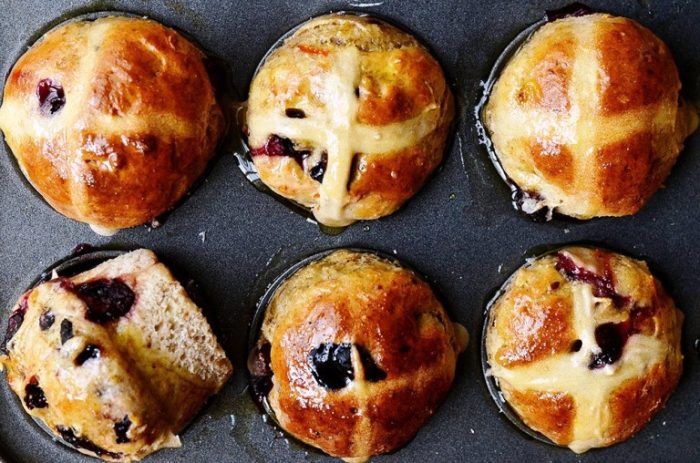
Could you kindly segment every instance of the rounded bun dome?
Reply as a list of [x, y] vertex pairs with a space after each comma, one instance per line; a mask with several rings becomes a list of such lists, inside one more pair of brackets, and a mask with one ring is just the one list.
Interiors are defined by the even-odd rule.
[[328, 226], [344, 226], [361, 219], [375, 219], [392, 213], [417, 192], [442, 159], [445, 143], [454, 111], [452, 96], [439, 64], [414, 37], [372, 17], [338, 14], [315, 18], [300, 27], [266, 58], [251, 84], [247, 113], [247, 134], [253, 160], [262, 181], [278, 194], [311, 209], [318, 221]]
[[508, 281], [490, 307], [485, 344], [491, 373], [497, 381], [504, 398], [526, 425], [557, 443], [578, 452], [611, 445], [625, 440], [638, 431], [660, 410], [675, 388], [682, 372], [681, 331], [683, 316], [657, 279], [651, 274], [645, 263], [609, 251], [580, 247], [567, 247], [537, 259], [520, 268]]
[[506, 65], [494, 86], [482, 115], [499, 162], [508, 178], [521, 191], [519, 201], [526, 212], [547, 208], [568, 216], [584, 219], [601, 216], [622, 216], [636, 213], [665, 181], [687, 137], [697, 126], [697, 113], [679, 97], [681, 85], [673, 58], [667, 46], [649, 30], [630, 19], [603, 14], [590, 14], [584, 16], [563, 18], [543, 25], [523, 44]]
[[259, 342], [252, 356], [251, 374], [258, 387], [266, 380], [269, 390], [267, 402], [280, 426], [295, 437], [332, 455], [351, 461], [364, 461], [374, 455], [394, 451], [409, 441], [443, 400], [453, 382], [458, 354], [466, 347], [466, 330], [452, 323], [429, 286], [412, 272], [393, 262], [366, 252], [340, 250], [307, 265], [295, 273], [276, 290], [267, 308]]
[[25, 176], [53, 208], [70, 218], [87, 223], [105, 233], [146, 223], [172, 208], [188, 191], [196, 179], [202, 175], [218, 144], [225, 128], [225, 121], [205, 66], [203, 53], [177, 32], [152, 20], [121, 17], [105, 17], [92, 21], [70, 22], [48, 32], [17, 61], [7, 79], [0, 116], [0, 127]]

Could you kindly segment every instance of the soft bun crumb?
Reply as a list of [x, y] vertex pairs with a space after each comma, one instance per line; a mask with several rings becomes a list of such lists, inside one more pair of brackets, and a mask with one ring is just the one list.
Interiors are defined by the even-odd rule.
[[212, 395], [218, 392], [232, 374], [232, 366], [216, 339], [201, 311], [191, 300], [181, 285], [151, 251], [142, 249], [119, 256], [71, 278], [55, 278], [32, 289], [22, 296], [16, 305], [0, 363], [6, 368], [9, 385], [19, 397], [27, 413], [44, 423], [56, 436], [84, 453], [111, 461], [127, 462], [140, 459], [161, 448], [180, 446], [178, 434]]

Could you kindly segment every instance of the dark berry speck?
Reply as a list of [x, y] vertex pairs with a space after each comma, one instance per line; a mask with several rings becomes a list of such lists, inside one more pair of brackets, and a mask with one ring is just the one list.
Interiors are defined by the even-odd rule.
[[257, 148], [251, 150], [251, 156], [255, 157], [260, 155], [275, 156], [283, 156], [292, 158], [301, 166], [303, 166], [303, 160], [311, 154], [311, 150], [297, 150], [292, 140], [276, 135], [271, 135], [264, 146]]
[[127, 435], [127, 434], [132, 424], [127, 414], [122, 420], [114, 424], [114, 431], [116, 435], [116, 443], [121, 444], [131, 442]]
[[270, 366], [270, 361], [271, 345], [268, 341], [255, 347], [248, 356], [247, 367], [250, 374], [251, 386], [251, 392], [256, 403], [261, 407], [272, 387], [272, 379], [273, 373]]
[[135, 301], [135, 294], [129, 286], [119, 279], [101, 279], [80, 284], [75, 286], [73, 290], [83, 301], [87, 306], [87, 310], [86, 317], [89, 321], [100, 324], [104, 324], [117, 319], [127, 314]]
[[68, 340], [72, 339], [74, 335], [73, 332], [73, 325], [71, 321], [67, 319], [63, 319], [60, 326], [60, 334], [61, 344], [65, 344]]
[[42, 80], [38, 83], [36, 91], [39, 102], [39, 107], [42, 114], [47, 116], [55, 114], [62, 109], [66, 102], [65, 93], [61, 84], [52, 80], [47, 78]]
[[303, 110], [296, 108], [287, 108], [285, 111], [285, 115], [290, 118], [295, 118], [302, 119], [306, 117], [305, 113]]
[[77, 366], [81, 366], [88, 360], [100, 357], [101, 353], [100, 347], [94, 344], [88, 344], [76, 357], [74, 360], [74, 364]]
[[572, 343], [572, 345], [570, 351], [573, 352], [579, 352], [582, 347], [582, 341], [578, 339]]
[[0, 351], [8, 356], [9, 352], [7, 345], [15, 335], [23, 323], [25, 315], [28, 309], [28, 294], [25, 294], [22, 298], [17, 308], [10, 316], [8, 320], [5, 337], [0, 347]]
[[336, 343], [324, 343], [310, 351], [308, 358], [311, 367], [312, 375], [321, 386], [327, 389], [336, 390], [346, 387], [354, 378], [354, 371], [351, 358], [352, 346], [350, 343], [335, 344]]
[[110, 452], [100, 447], [88, 439], [80, 436], [77, 436], [72, 428], [58, 425], [56, 429], [63, 440], [70, 445], [78, 449], [83, 449], [93, 453], [98, 456], [106, 456], [113, 459], [120, 459], [123, 455], [120, 453]]
[[55, 315], [51, 311], [47, 309], [41, 315], [39, 319], [39, 325], [41, 330], [44, 331], [48, 330], [55, 322]]
[[386, 379], [387, 373], [378, 366], [373, 359], [370, 353], [363, 346], [355, 345], [358, 350], [363, 367], [365, 379], [370, 382], [377, 382]]
[[545, 20], [548, 22], [552, 22], [556, 20], [565, 18], [570, 17], [576, 17], [588, 15], [593, 14], [594, 10], [584, 4], [578, 2], [574, 2], [562, 8], [554, 10], [547, 10], [545, 16]]
[[314, 166], [310, 169], [309, 174], [311, 178], [320, 183], [322, 182], [324, 177], [327, 166], [328, 157], [327, 152], [324, 151], [321, 156], [321, 160]]
[[589, 369], [596, 369], [605, 367], [607, 365], [615, 363], [621, 357], [626, 339], [625, 333], [618, 329], [618, 324], [612, 323], [606, 323], [598, 326], [595, 330], [595, 334], [596, 342], [600, 348], [601, 352], [594, 354], [589, 365]]
[[25, 387], [25, 392], [24, 401], [28, 409], [32, 410], [36, 408], [44, 408], [48, 407], [48, 403], [46, 399], [45, 394], [43, 390], [38, 384], [37, 378], [33, 377], [30, 381]]

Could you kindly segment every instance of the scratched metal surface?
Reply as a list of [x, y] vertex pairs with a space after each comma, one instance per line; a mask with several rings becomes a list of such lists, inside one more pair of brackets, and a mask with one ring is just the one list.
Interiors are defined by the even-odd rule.
[[[519, 31], [541, 18], [544, 10], [564, 6], [566, 0], [530, 1], [395, 0], [360, 3], [337, 1], [219, 1], [141, 0], [88, 3], [68, 0], [38, 1], [0, 0], [0, 73], [4, 76], [32, 38], [55, 19], [91, 10], [119, 10], [146, 15], [186, 31], [232, 66], [235, 89], [243, 96], [258, 61], [281, 34], [311, 16], [334, 10], [352, 9], [378, 13], [410, 29], [432, 47], [455, 88], [461, 116], [444, 163], [425, 188], [398, 213], [382, 220], [354, 225], [339, 236], [323, 235], [315, 226], [251, 186], [238, 169], [234, 156], [226, 152], [218, 159], [202, 185], [154, 231], [141, 226], [107, 238], [97, 237], [88, 227], [55, 214], [22, 180], [6, 147], [0, 146], [0, 303], [3, 307], [3, 328], [12, 303], [41, 270], [68, 254], [77, 243], [126, 248], [149, 247], [196, 279], [212, 306], [209, 318], [236, 367], [233, 379], [183, 433], [181, 449], [161, 451], [147, 459], [153, 462], [333, 461], [292, 441], [264, 421], [245, 391], [245, 352], [248, 326], [256, 300], [276, 275], [301, 258], [331, 247], [355, 246], [393, 253], [431, 278], [456, 320], [466, 325], [474, 339], [460, 362], [454, 387], [444, 404], [410, 444], [393, 455], [378, 457], [376, 461], [569, 461], [700, 461], [700, 397], [699, 357], [692, 344], [700, 334], [700, 256], [696, 178], [700, 178], [700, 136], [693, 136], [664, 188], [637, 216], [577, 223], [558, 220], [536, 224], [511, 209], [508, 188], [498, 177], [476, 137], [472, 112], [480, 94], [480, 85], [498, 54]], [[627, 443], [577, 456], [568, 451], [529, 440], [497, 413], [480, 372], [479, 337], [484, 303], [490, 293], [539, 245], [593, 241], [650, 260], [687, 316], [684, 328], [685, 374], [667, 406], [652, 423]], [[681, 70], [687, 96], [700, 102], [699, 3], [691, 1], [608, 1], [589, 1], [590, 6], [635, 18], [655, 31], [670, 46]], [[3, 378], [0, 382], [0, 459], [21, 462], [79, 462], [91, 460], [53, 441], [24, 414]]]

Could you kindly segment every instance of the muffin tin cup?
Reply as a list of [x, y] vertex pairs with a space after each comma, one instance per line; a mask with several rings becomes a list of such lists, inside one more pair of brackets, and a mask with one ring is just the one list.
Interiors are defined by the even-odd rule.
[[250, 356], [255, 350], [261, 337], [261, 331], [268, 305], [282, 284], [307, 265], [320, 260], [341, 249], [371, 254], [375, 255], [408, 268], [395, 257], [381, 252], [363, 248], [348, 247], [329, 249], [317, 252], [301, 259], [289, 266], [275, 277], [265, 288], [262, 295], [257, 298], [252, 319], [250, 323], [247, 347], [247, 360], [245, 369], [250, 399], [260, 408], [266, 422], [278, 430], [306, 451], [319, 455], [325, 455], [321, 450], [305, 443], [289, 433], [281, 426], [274, 411], [269, 404], [267, 395], [260, 397], [254, 385], [253, 377], [248, 366]]
[[[450, 312], [443, 303], [443, 299], [426, 277], [410, 265], [406, 264], [396, 256], [380, 251], [358, 247], [340, 247], [325, 250], [312, 254], [299, 260], [284, 270], [267, 285], [262, 295], [257, 300], [250, 327], [247, 346], [249, 355], [255, 350], [261, 337], [261, 330], [267, 309], [273, 297], [281, 286], [299, 271], [308, 265], [318, 261], [332, 254], [337, 251], [344, 250], [373, 255], [390, 262], [412, 272], [421, 280], [428, 284], [438, 300], [442, 303], [448, 313]], [[252, 399], [273, 422], [276, 426], [281, 428], [277, 419], [266, 398], [256, 397], [256, 391], [253, 385], [253, 378], [248, 367], [246, 373], [248, 380], [248, 386]], [[309, 447], [320, 453], [320, 450], [311, 447], [285, 432], [290, 437], [305, 447]]]
[[[331, 236], [339, 235], [347, 228], [353, 226], [335, 227], [325, 225], [317, 222], [310, 208], [277, 194], [262, 181], [255, 166], [247, 140], [246, 127], [247, 100], [236, 107], [234, 115], [234, 121], [240, 135], [238, 149], [231, 150], [237, 160], [239, 169], [250, 183], [259, 191], [266, 194], [306, 219], [317, 224], [322, 232]], [[327, 11], [313, 16], [289, 29], [275, 40], [259, 61], [251, 78], [252, 82], [273, 52], [282, 46], [287, 39], [309, 22], [322, 16], [337, 15], [368, 17], [384, 23], [412, 36], [436, 59], [435, 54], [431, 48], [417, 33], [390, 19], [379, 14], [349, 9]], [[458, 114], [456, 114], [449, 130], [443, 150], [446, 157], [455, 138]], [[445, 76], [448, 86], [454, 97], [457, 93], [444, 67], [440, 62], [440, 66]], [[427, 184], [435, 172], [428, 177]], [[436, 169], [440, 169], [441, 163]], [[454, 106], [458, 107], [456, 101]]]
[[[86, 271], [90, 270], [107, 261], [123, 255], [137, 249], [101, 249], [85, 244], [77, 245], [71, 254], [51, 264], [32, 280], [23, 290], [22, 294], [44, 283], [56, 278], [69, 278]], [[201, 309], [203, 314], [207, 316], [209, 306], [205, 298], [197, 286], [195, 281], [179, 268], [163, 261], [159, 255], [159, 261], [165, 265], [175, 278], [183, 287], [190, 298]], [[27, 422], [33, 422], [42, 431], [49, 435], [51, 439], [77, 452], [83, 453], [79, 449], [54, 433], [42, 420], [25, 412], [18, 396], [12, 391], [8, 391], [14, 400], [14, 404]], [[2, 327], [6, 327], [8, 319], [12, 312], [8, 309], [2, 312]], [[11, 308], [14, 304], [14, 300], [7, 305]], [[1, 452], [0, 454], [0, 462], [3, 461]], [[4, 330], [0, 335], [5, 336]], [[187, 425], [182, 431], [186, 431]]]
[[[241, 99], [234, 88], [231, 75], [232, 71], [227, 61], [202, 46], [196, 38], [189, 33], [162, 21], [163, 25], [174, 30], [190, 42], [204, 54], [205, 65], [210, 73], [210, 80], [216, 93], [216, 98], [224, 113], [226, 121], [226, 126], [219, 144], [204, 171], [192, 184], [183, 196], [170, 208], [143, 225], [152, 228], [159, 228], [167, 219], [170, 213], [181, 206], [203, 183], [216, 162], [224, 154], [241, 152], [241, 137], [236, 122]], [[4, 80], [6, 82], [8, 77], [18, 60], [46, 34], [63, 26], [80, 21], [93, 21], [101, 18], [113, 16], [138, 19], [143, 18], [159, 21], [144, 15], [118, 9], [112, 10], [108, 9], [87, 7], [75, 10], [50, 21], [33, 33], [25, 43], [20, 52], [13, 59]], [[58, 213], [36, 189], [25, 175], [16, 158], [6, 141], [2, 136], [2, 144], [11, 159], [10, 161], [15, 174], [12, 179], [27, 189], [46, 206]]]
[[[528, 426], [506, 400], [501, 390], [497, 379], [492, 375], [486, 345], [487, 334], [491, 321], [491, 313], [493, 305], [508, 289], [517, 272], [522, 268], [526, 267], [538, 260], [568, 247], [578, 247], [601, 250], [619, 254], [644, 261], [650, 268], [656, 279], [660, 278], [655, 265], [644, 258], [624, 252], [613, 249], [606, 245], [587, 241], [580, 241], [554, 245], [546, 245], [535, 248], [526, 254], [524, 261], [510, 273], [501, 286], [493, 292], [493, 296], [486, 302], [483, 317], [480, 344], [480, 354], [481, 368], [486, 387], [498, 410], [513, 426], [528, 437], [539, 442], [563, 449], [569, 449], [564, 445], [558, 444], [539, 432]], [[662, 277], [661, 282], [668, 290], [668, 285], [664, 284]]]

